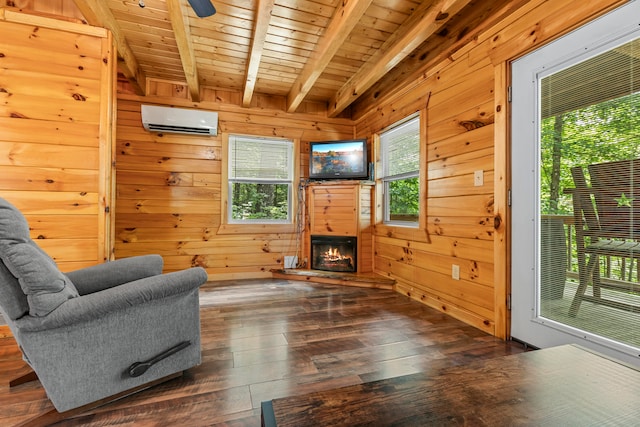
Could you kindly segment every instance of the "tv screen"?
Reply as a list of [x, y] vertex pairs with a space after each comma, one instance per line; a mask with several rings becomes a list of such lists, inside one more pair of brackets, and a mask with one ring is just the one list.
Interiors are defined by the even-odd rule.
[[366, 179], [368, 176], [368, 170], [367, 147], [366, 139], [360, 139], [356, 140], [345, 140], [314, 142], [310, 142], [310, 164], [309, 179]]

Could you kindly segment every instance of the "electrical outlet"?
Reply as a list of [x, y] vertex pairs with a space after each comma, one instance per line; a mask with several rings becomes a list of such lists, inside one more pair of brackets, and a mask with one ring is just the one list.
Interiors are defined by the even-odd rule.
[[455, 280], [459, 280], [460, 278], [460, 269], [459, 265], [453, 264], [452, 267], [452, 278]]
[[484, 171], [482, 170], [478, 170], [474, 171], [474, 186], [482, 186], [484, 183], [483, 177]]
[[284, 267], [287, 269], [291, 269], [296, 268], [298, 260], [298, 256], [285, 256], [284, 259]]

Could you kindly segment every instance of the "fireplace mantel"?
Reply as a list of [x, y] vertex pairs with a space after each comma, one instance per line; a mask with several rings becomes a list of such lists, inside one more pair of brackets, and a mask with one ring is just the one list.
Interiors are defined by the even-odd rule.
[[354, 181], [341, 181], [334, 183], [328, 182], [312, 183], [307, 187], [306, 207], [308, 214], [308, 221], [305, 238], [305, 252], [307, 259], [310, 259], [310, 235], [327, 236], [357, 236], [357, 273], [368, 273], [373, 271], [373, 236], [372, 231], [373, 223], [372, 208], [373, 186], [370, 182]]

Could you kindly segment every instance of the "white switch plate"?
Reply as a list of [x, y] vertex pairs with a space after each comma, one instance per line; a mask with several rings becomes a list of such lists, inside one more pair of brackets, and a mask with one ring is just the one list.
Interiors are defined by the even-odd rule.
[[452, 267], [452, 278], [455, 280], [459, 280], [460, 278], [460, 269], [459, 265], [453, 264]]
[[477, 170], [475, 171], [474, 172], [474, 186], [481, 186], [484, 184], [483, 179], [483, 170]]

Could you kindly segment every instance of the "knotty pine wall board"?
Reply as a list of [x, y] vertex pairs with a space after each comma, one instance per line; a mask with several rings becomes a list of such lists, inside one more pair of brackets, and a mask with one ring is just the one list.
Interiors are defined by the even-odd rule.
[[0, 165], [0, 175], [4, 184], [13, 190], [37, 191], [42, 189], [42, 182], [50, 182], [47, 188], [53, 191], [87, 191], [88, 189], [92, 191], [98, 191], [98, 174], [96, 170], [85, 170], [64, 168], [48, 167], [42, 167], [42, 165], [22, 165], [18, 168], [13, 165]]
[[[493, 136], [495, 129], [494, 124], [487, 124], [471, 131], [455, 134], [457, 135], [446, 138], [441, 137], [432, 141], [427, 140], [427, 156], [429, 164], [429, 171], [436, 170], [441, 166], [443, 162], [448, 162], [450, 157], [459, 156], [465, 156], [468, 158], [473, 158], [473, 153], [480, 151], [493, 150]], [[456, 123], [457, 127], [461, 126]], [[429, 175], [434, 177], [438, 176]]]
[[[303, 177], [308, 167], [308, 141], [366, 137], [420, 109], [426, 110], [427, 188], [426, 219], [430, 242], [416, 241], [408, 230], [379, 227], [385, 233], [374, 236], [372, 260], [377, 272], [397, 279], [397, 290], [502, 338], [508, 334], [508, 313], [505, 309], [508, 267], [505, 190], [508, 180], [506, 140], [508, 105], [504, 104], [508, 62], [625, 2], [597, 0], [591, 2], [531, 0], [503, 2], [517, 8], [496, 23], [478, 22], [482, 30], [477, 36], [465, 38], [463, 28], [452, 27], [447, 41], [451, 52], [437, 61], [428, 55], [412, 58], [427, 65], [414, 73], [391, 94], [363, 100], [334, 119], [324, 117], [325, 106], [313, 101], [302, 102], [296, 115], [285, 113], [287, 99], [256, 93], [249, 109], [240, 108], [242, 93], [202, 86], [200, 105], [190, 103], [187, 85], [148, 78], [146, 98], [135, 96], [125, 82], [118, 82], [116, 181], [120, 195], [116, 209], [116, 257], [160, 251], [165, 257], [165, 268], [170, 271], [203, 264], [211, 276], [222, 279], [268, 275], [269, 269], [282, 266], [281, 255], [295, 249], [294, 233], [272, 233], [264, 227], [257, 233], [243, 233], [222, 223], [222, 151], [222, 137], [206, 138], [166, 134], [159, 138], [142, 130], [139, 117], [142, 102], [220, 111], [220, 132], [300, 138], [300, 170]], [[12, 43], [3, 47], [2, 67], [8, 69], [15, 98], [9, 106], [0, 107], [1, 148], [0, 173], [0, 194], [9, 195], [39, 224], [33, 234], [62, 240], [45, 243], [55, 252], [79, 239], [78, 248], [91, 243], [93, 228], [97, 229], [97, 244], [106, 238], [104, 224], [93, 222], [103, 206], [104, 171], [73, 167], [73, 147], [77, 148], [75, 159], [103, 159], [92, 154], [95, 147], [103, 148], [104, 117], [95, 122], [92, 115], [96, 95], [105, 98], [104, 81], [97, 87], [90, 82], [104, 78], [104, 44], [93, 28], [70, 23], [67, 35], [39, 26], [39, 38], [27, 39], [33, 28], [16, 27], [11, 31]], [[14, 0], [16, 6], [67, 16], [73, 0]], [[87, 95], [82, 94], [64, 111], [44, 97], [58, 101], [75, 92], [60, 76], [74, 78]], [[71, 251], [54, 255], [68, 266], [91, 262]], [[476, 168], [484, 170], [484, 187], [472, 186], [472, 173]], [[451, 281], [449, 268], [451, 263], [460, 264], [461, 281]], [[63, 226], [77, 218], [80, 225], [76, 235], [69, 236]], [[37, 134], [25, 111], [28, 106], [38, 120]], [[48, 85], [28, 91], [35, 76]], [[37, 157], [38, 150], [55, 154], [52, 158]], [[32, 64], [47, 63], [46, 75]], [[327, 73], [321, 77], [329, 88], [331, 75]], [[77, 46], [85, 52], [77, 57]], [[355, 122], [347, 117], [353, 110]], [[76, 108], [84, 102], [88, 109]], [[365, 231], [375, 234], [375, 226]]]
[[492, 240], [495, 233], [495, 229], [493, 213], [482, 216], [449, 216], [433, 217], [428, 224], [428, 230], [430, 235], [445, 235], [455, 237], [486, 240]]
[[[381, 266], [375, 268], [390, 274], [401, 283], [408, 283], [415, 290], [411, 297], [418, 297], [422, 295], [428, 295], [467, 313], [471, 318], [480, 316], [488, 319], [493, 315], [493, 288], [486, 286], [467, 286], [463, 280], [453, 280], [449, 274], [442, 274], [422, 267], [388, 259]], [[418, 285], [421, 281], [431, 285], [427, 292]], [[488, 331], [487, 326], [476, 326], [480, 329]], [[485, 325], [492, 323], [489, 319]]]
[[359, 192], [359, 187], [354, 185], [348, 186], [321, 186], [310, 186], [309, 202], [310, 234], [317, 235], [355, 236], [358, 231], [358, 218], [357, 211]]
[[[111, 120], [115, 74], [115, 54], [107, 31], [74, 22], [21, 13], [16, 10], [3, 10], [0, 21], [0, 66], [3, 70], [0, 83], [0, 195], [18, 207], [29, 221], [31, 237], [55, 260], [63, 272], [103, 262], [111, 256], [110, 218], [106, 210], [112, 203], [109, 182], [111, 175]], [[54, 11], [64, 7], [64, 2], [45, 3], [37, 1], [19, 2], [29, 7], [52, 6]]]
[[[419, 250], [414, 250], [413, 245], [407, 245], [396, 239], [389, 239], [387, 244], [383, 246], [379, 244], [376, 248], [376, 255], [383, 259], [392, 259], [405, 264], [411, 265], [428, 267], [430, 271], [446, 275], [451, 277], [450, 254], [443, 254], [434, 249], [433, 251]], [[494, 285], [493, 278], [493, 262], [479, 261], [462, 261], [460, 264], [460, 277], [471, 282], [490, 287]]]
[[[173, 271], [196, 265], [205, 267], [211, 280], [223, 280], [237, 278], [269, 277], [271, 269], [283, 268], [285, 255], [294, 255], [297, 247], [295, 228], [290, 226], [288, 232], [273, 232], [280, 229], [271, 225], [247, 226], [230, 226], [223, 224], [223, 205], [222, 158], [224, 134], [234, 134], [300, 139], [300, 174], [308, 174], [308, 141], [353, 138], [354, 126], [344, 119], [328, 119], [314, 114], [290, 114], [268, 109], [245, 109], [219, 102], [219, 98], [208, 98], [208, 96], [227, 95], [222, 91], [207, 90], [199, 107], [219, 112], [219, 133], [215, 137], [151, 133], [143, 129], [140, 114], [140, 104], [147, 103], [193, 107], [193, 105], [176, 103], [176, 99], [155, 95], [144, 98], [128, 94], [120, 94], [118, 105], [118, 120], [116, 149], [116, 184], [118, 201], [116, 209], [116, 257], [122, 257], [147, 253], [160, 253], [165, 260], [165, 270]], [[157, 94], [173, 93], [169, 83], [154, 82], [154, 89]], [[300, 242], [301, 250], [305, 242]]]
[[[23, 166], [53, 168], [61, 168], [60, 173], [65, 173], [64, 169], [70, 168], [75, 169], [80, 169], [80, 171], [69, 173], [84, 174], [89, 175], [91, 171], [96, 171], [99, 167], [100, 156], [98, 152], [98, 147], [77, 146], [73, 146], [58, 144], [53, 144], [43, 141], [36, 143], [25, 143], [9, 141], [0, 141], [0, 165], [7, 166]], [[79, 168], [79, 158], [83, 159], [82, 168]], [[85, 191], [90, 190], [85, 187]], [[98, 184], [94, 181], [93, 185]], [[92, 190], [96, 191], [97, 187]]]
[[17, 142], [38, 142], [45, 140], [51, 144], [60, 144], [78, 146], [87, 146], [85, 145], [97, 146], [97, 142], [99, 133], [99, 125], [94, 123], [87, 123], [48, 121], [39, 121], [38, 126], [38, 132], [33, 132], [33, 124], [28, 120], [15, 120], [15, 117], [8, 117], [0, 116], [0, 126], [3, 131], [3, 140]]
[[[427, 200], [423, 212], [426, 217], [430, 243], [415, 240], [402, 230], [395, 230], [391, 227], [379, 227], [380, 232], [374, 233], [374, 271], [396, 279], [398, 291], [500, 337], [508, 337], [509, 314], [506, 309], [508, 252], [508, 230], [505, 226], [506, 188], [508, 184], [507, 146], [498, 142], [508, 140], [508, 105], [498, 105], [506, 96], [505, 70], [511, 60], [624, 2], [600, 0], [586, 4], [575, 1], [550, 2], [535, 0], [519, 4], [517, 10], [482, 31], [476, 38], [457, 48], [447, 57], [416, 74], [397, 88], [396, 94], [386, 96], [381, 100], [364, 99], [356, 105], [356, 135], [368, 137], [417, 110], [424, 110], [427, 124], [423, 142], [427, 147], [427, 176], [421, 184], [426, 185]], [[474, 186], [473, 173], [483, 169], [484, 184], [479, 187]], [[451, 278], [451, 264], [460, 265], [460, 281]], [[495, 125], [499, 113], [500, 125]]]
[[[474, 173], [466, 173], [457, 176], [447, 177], [431, 180], [429, 190], [430, 199], [442, 197], [452, 197], [457, 195], [461, 196], [472, 195], [477, 195], [488, 194], [486, 188], [482, 188], [485, 186], [475, 186], [469, 189], [468, 182], [474, 180]], [[483, 170], [483, 179], [486, 181], [493, 182], [493, 172], [480, 166], [477, 170]], [[489, 160], [493, 161], [493, 157]], [[493, 163], [491, 163], [492, 168]]]

